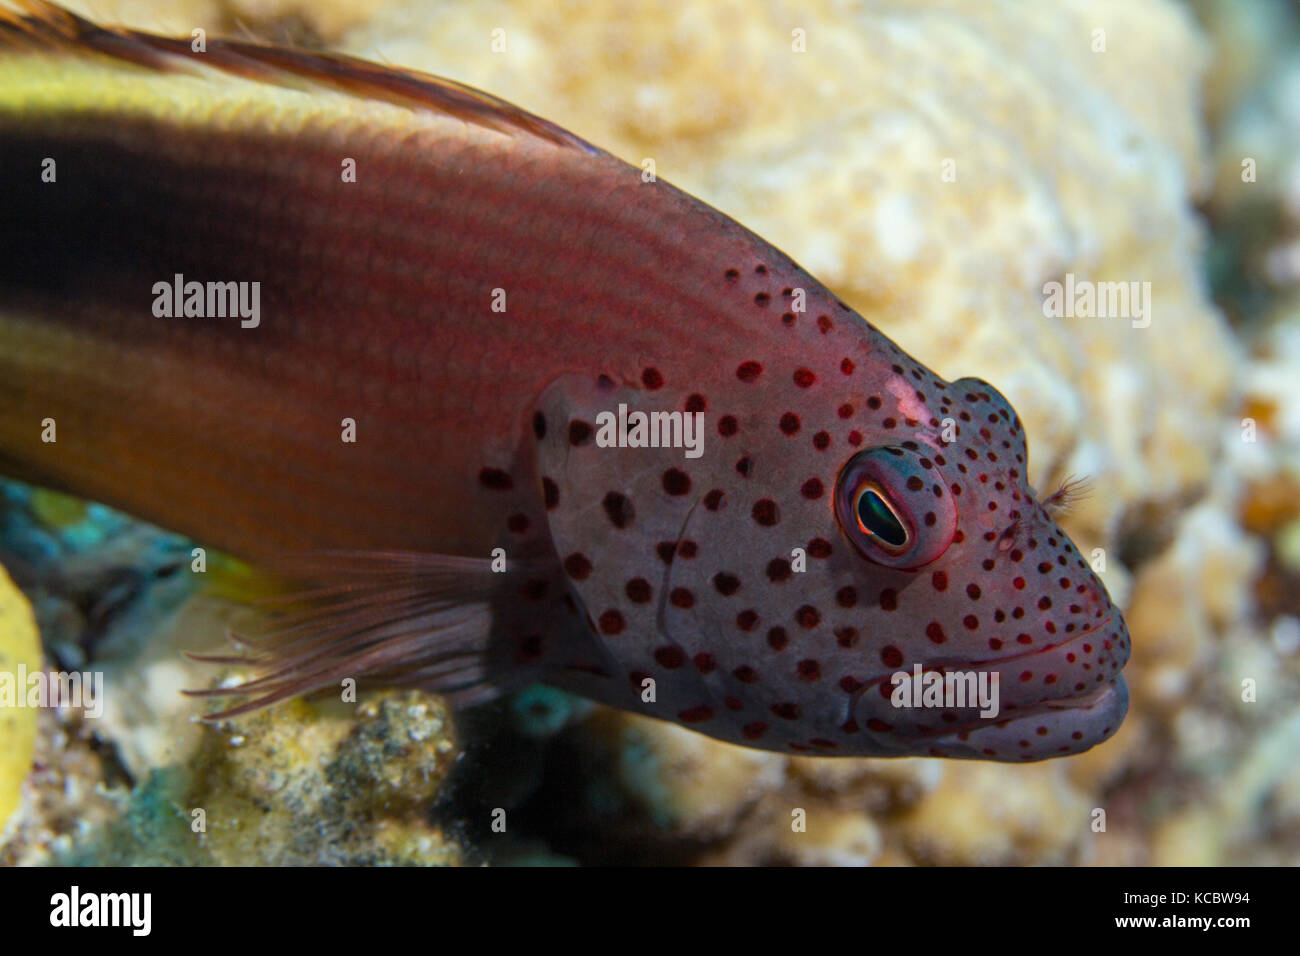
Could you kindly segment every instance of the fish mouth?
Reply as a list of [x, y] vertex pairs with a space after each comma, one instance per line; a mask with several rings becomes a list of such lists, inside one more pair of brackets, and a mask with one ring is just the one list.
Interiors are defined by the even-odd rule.
[[[1081, 753], [1111, 737], [1118, 729], [1128, 710], [1129, 690], [1122, 670], [1103, 682], [1088, 681], [1091, 686], [1077, 692], [1020, 703], [997, 704], [999, 712], [992, 716], [974, 716], [939, 727], [914, 729], [904, 737], [906, 752], [922, 755], [1015, 762], [1025, 762]], [[1055, 645], [1005, 657], [974, 661], [930, 661], [927, 665], [965, 670], [987, 670], [1001, 674], [1000, 698], [1014, 700], [1016, 694], [1010, 677], [1023, 664], [1037, 671], [1032, 662], [1050, 654], [1058, 661], [1091, 637], [1123, 623], [1113, 608], [1101, 621]]]
[[950, 728], [932, 740], [930, 754], [938, 756], [1018, 762], [1027, 762], [1081, 753], [1113, 736], [1123, 721], [1129, 707], [1129, 689], [1125, 676], [1120, 675], [1084, 694], [1047, 700], [1017, 710], [1012, 717], [990, 720], [959, 729]]
[[[1064, 666], [1080, 644], [1112, 627], [1118, 627], [1128, 640], [1127, 629], [1115, 608], [1093, 626], [1051, 646], [1008, 656], [974, 661], [964, 658], [925, 661], [925, 669], [991, 672], [999, 681], [997, 695], [992, 702], [999, 709], [990, 716], [978, 716], [970, 710], [976, 705], [968, 704], [966, 717], [938, 727], [913, 726], [883, 745], [895, 755], [930, 756], [1015, 762], [1027, 762], [1081, 753], [1113, 736], [1129, 710], [1129, 687], [1121, 669], [1105, 680], [1095, 680], [1100, 670], [1092, 671], [1088, 685], [1074, 692], [1014, 703], [1020, 683], [1012, 683], [1013, 676], [1024, 664], [1037, 671], [1031, 662], [1047, 660]], [[853, 714], [867, 693], [876, 689], [881, 680], [872, 680], [857, 690], [849, 706]], [[1062, 676], [1073, 672], [1078, 679], [1086, 674], [1067, 669]], [[1070, 686], [1066, 679], [1055, 683], [1062, 688]], [[1000, 703], [1004, 696], [1011, 698], [1005, 706]], [[1080, 666], [1089, 670], [1078, 654]]]

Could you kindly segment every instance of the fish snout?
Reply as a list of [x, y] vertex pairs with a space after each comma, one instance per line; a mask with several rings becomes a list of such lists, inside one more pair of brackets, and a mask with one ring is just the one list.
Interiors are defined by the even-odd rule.
[[1065, 699], [1046, 701], [1022, 711], [1011, 711], [1005, 718], [938, 738], [931, 747], [931, 754], [937, 756], [1017, 762], [1027, 762], [1081, 753], [1106, 740], [1118, 730], [1127, 712], [1129, 701], [1129, 688], [1122, 674], [1098, 685], [1082, 695]]

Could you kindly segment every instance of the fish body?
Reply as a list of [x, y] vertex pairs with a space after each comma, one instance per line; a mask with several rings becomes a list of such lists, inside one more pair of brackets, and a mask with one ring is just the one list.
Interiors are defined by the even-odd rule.
[[[469, 703], [535, 679], [750, 747], [831, 755], [931, 755], [1020, 761], [1076, 753], [1112, 735], [1126, 711], [1127, 629], [1100, 581], [1028, 486], [1025, 437], [1013, 408], [983, 380], [945, 381], [896, 346], [777, 249], [717, 211], [541, 119], [455, 83], [344, 58], [217, 40], [196, 54], [187, 42], [99, 28], [42, 2], [0, 18], [0, 471], [103, 501], [253, 561], [303, 551], [323, 582], [313, 612], [293, 620], [263, 652], [269, 675], [246, 688], [256, 706], [349, 677], [421, 684]], [[997, 687], [996, 714], [972, 699], [900, 706], [898, 674], [918, 671]], [[210, 284], [237, 284], [248, 310], [212, 316]]]

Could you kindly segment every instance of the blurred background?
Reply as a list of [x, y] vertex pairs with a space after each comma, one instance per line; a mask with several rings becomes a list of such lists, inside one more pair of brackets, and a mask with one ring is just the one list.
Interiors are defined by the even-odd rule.
[[[1083, 756], [1026, 766], [927, 760], [825, 760], [752, 752], [537, 687], [467, 715], [450, 715], [437, 698], [404, 691], [363, 696], [360, 708], [299, 701], [210, 730], [193, 723], [198, 707], [177, 692], [214, 679], [177, 651], [219, 646], [234, 607], [259, 587], [245, 568], [218, 560], [217, 585], [199, 593], [186, 569], [192, 544], [92, 503], [0, 481], [0, 561], [18, 586], [0, 576], [0, 665], [103, 671], [108, 689], [103, 718], [53, 710], [0, 710], [0, 863], [827, 864], [1300, 864], [1300, 372], [1300, 11], [1286, 0], [901, 0], [894, 2], [527, 0], [102, 0], [67, 5], [95, 19], [188, 36], [196, 27], [417, 67], [480, 87], [554, 121], [717, 206], [790, 254], [855, 309], [944, 377], [984, 376], [1009, 397], [1027, 427], [1035, 487], [1086, 474], [1092, 490], [1063, 521], [1085, 555], [1102, 553], [1105, 581], [1133, 632], [1131, 714], [1115, 738]], [[1066, 277], [1151, 284], [1150, 322], [1045, 316], [1044, 285]], [[808, 832], [791, 832], [796, 809], [807, 811]]]

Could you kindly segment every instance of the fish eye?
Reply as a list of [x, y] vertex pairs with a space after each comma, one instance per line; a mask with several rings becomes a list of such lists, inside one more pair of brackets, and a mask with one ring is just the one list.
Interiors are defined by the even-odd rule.
[[934, 458], [925, 456], [925, 449], [879, 446], [859, 451], [848, 460], [837, 477], [834, 499], [835, 515], [842, 533], [863, 557], [877, 564], [910, 571], [937, 560], [955, 540], [958, 526], [957, 503], [950, 489], [954, 480]]
[[909, 537], [906, 529], [883, 492], [875, 482], [864, 481], [857, 491], [854, 512], [857, 518], [859, 528], [866, 534], [875, 536], [886, 549], [900, 551], [906, 547]]

